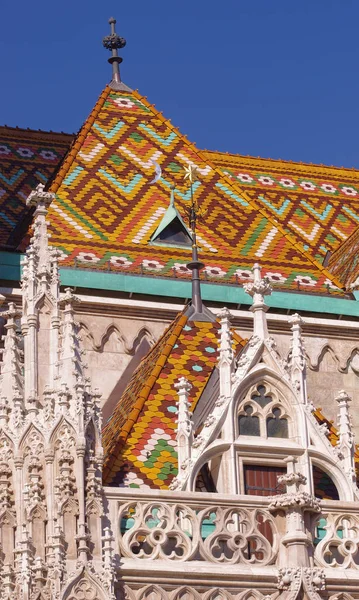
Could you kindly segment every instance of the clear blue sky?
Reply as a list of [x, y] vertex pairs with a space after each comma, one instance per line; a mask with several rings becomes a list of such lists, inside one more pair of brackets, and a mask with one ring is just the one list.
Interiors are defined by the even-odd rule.
[[127, 39], [122, 68], [122, 79], [132, 87], [137, 88], [200, 147], [237, 153], [299, 161], [359, 167], [359, 41], [358, 36], [359, 0], [175, 0], [32, 0], [3, 0], [1, 8], [0, 65], [0, 124], [73, 132], [78, 130], [110, 76], [107, 54], [100, 41], [109, 32], [108, 19], [112, 15], [117, 18], [118, 33]]

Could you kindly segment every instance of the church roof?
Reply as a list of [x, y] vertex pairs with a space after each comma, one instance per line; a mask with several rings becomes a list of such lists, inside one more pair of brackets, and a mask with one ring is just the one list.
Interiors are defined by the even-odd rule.
[[15, 249], [28, 228], [32, 213], [26, 206], [26, 199], [30, 192], [40, 183], [46, 183], [60, 164], [69, 148], [74, 136], [69, 134], [40, 131], [0, 126], [0, 247], [8, 249]]
[[319, 261], [322, 262], [328, 252], [333, 252], [357, 229], [359, 222], [359, 174], [357, 170], [276, 160], [272, 160], [206, 151], [205, 156], [236, 182], [238, 181], [249, 197], [271, 214], [285, 229], [288, 233], [299, 240], [303, 248]]
[[[94, 109], [76, 139], [70, 152], [58, 172], [50, 188], [57, 196], [49, 211], [51, 243], [62, 250], [63, 264], [134, 273], [170, 277], [191, 277], [185, 265], [190, 258], [190, 249], [152, 245], [150, 241], [169, 204], [171, 186], [175, 184], [175, 203], [180, 215], [185, 220], [190, 198], [187, 184], [183, 181], [184, 167], [195, 163], [199, 173], [199, 180], [193, 186], [203, 216], [198, 223], [198, 240], [207, 278], [225, 283], [240, 283], [247, 280], [254, 262], [261, 261], [263, 275], [268, 275], [278, 288], [326, 293], [335, 291], [335, 286], [341, 287], [340, 281], [333, 277], [293, 233], [288, 231], [275, 212], [258, 199], [237, 179], [226, 173], [205, 153], [200, 151], [182, 135], [143, 97], [136, 92], [116, 91], [107, 87], [101, 95]], [[159, 181], [153, 182], [156, 164], [162, 168], [162, 176]], [[305, 215], [300, 223], [303, 228], [307, 228], [307, 219]]]
[[[134, 373], [128, 385], [103, 430], [104, 462], [103, 478], [106, 485], [147, 486], [167, 489], [177, 472], [177, 460], [176, 445], [177, 393], [174, 385], [182, 375], [193, 385], [190, 395], [193, 412], [218, 361], [219, 326], [218, 322], [194, 322], [187, 319], [186, 310], [179, 314], [141, 363]], [[234, 345], [238, 351], [246, 342], [234, 333]]]

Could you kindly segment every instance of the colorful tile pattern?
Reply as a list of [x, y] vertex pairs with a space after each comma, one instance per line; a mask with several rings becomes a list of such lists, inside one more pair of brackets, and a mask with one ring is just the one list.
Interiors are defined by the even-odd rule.
[[353, 169], [320, 166], [263, 159], [205, 151], [204, 155], [235, 181], [239, 182], [249, 196], [266, 209], [287, 231], [301, 242], [303, 248], [309, 251], [318, 261], [322, 261], [328, 251], [333, 251], [347, 239], [359, 225], [359, 172]]
[[3, 248], [11, 249], [17, 246], [21, 238], [21, 233], [25, 233], [27, 228], [17, 236], [16, 232], [24, 218], [29, 213], [26, 204], [26, 198], [38, 183], [46, 183], [56, 170], [69, 148], [74, 136], [60, 133], [35, 131], [6, 127], [0, 127], [0, 243]]
[[[253, 263], [260, 261], [265, 274], [280, 288], [320, 292], [333, 292], [340, 283], [309, 254], [297, 240], [286, 233], [276, 215], [271, 214], [270, 209], [251, 197], [236, 180], [223, 173], [187, 140], [142, 97], [137, 93], [116, 92], [107, 87], [80, 133], [51, 188], [58, 195], [49, 212], [51, 242], [63, 252], [64, 264], [75, 264], [100, 268], [173, 277], [191, 277], [185, 266], [190, 256], [189, 249], [151, 246], [149, 242], [169, 203], [171, 184], [176, 186], [176, 206], [185, 220], [190, 196], [187, 185], [183, 182], [184, 166], [195, 164], [200, 172], [200, 180], [195, 183], [195, 192], [203, 213], [198, 228], [198, 238], [201, 248], [201, 258], [206, 265], [205, 277], [226, 283], [236, 283], [248, 280]], [[155, 184], [151, 184], [154, 172], [153, 160], [162, 167], [162, 178]]]
[[[187, 321], [185, 314], [181, 313], [150, 352], [138, 368], [104, 429], [103, 438], [105, 455], [104, 470], [104, 482], [108, 485], [167, 489], [177, 471], [176, 433], [177, 403], [178, 396], [174, 386], [180, 376], [184, 376], [193, 384], [190, 396], [192, 403], [192, 412], [218, 360], [219, 323], [197, 322]], [[245, 342], [235, 334], [235, 348], [240, 348]]]
[[347, 289], [359, 289], [359, 228], [354, 231], [354, 232], [332, 255], [328, 263], [328, 269], [345, 284]]

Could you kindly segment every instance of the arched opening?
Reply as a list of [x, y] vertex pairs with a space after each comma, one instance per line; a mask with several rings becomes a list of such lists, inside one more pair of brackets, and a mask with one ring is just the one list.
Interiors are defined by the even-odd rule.
[[278, 389], [266, 382], [253, 385], [242, 398], [238, 406], [237, 428], [239, 436], [248, 436], [266, 438], [278, 438], [287, 439], [292, 435], [291, 420], [285, 405], [285, 399], [282, 393]]
[[337, 489], [333, 481], [329, 475], [317, 466], [313, 464], [313, 473], [314, 495], [320, 499], [339, 500], [339, 494]]
[[196, 478], [195, 489], [196, 491], [205, 492], [212, 492], [210, 493], [217, 492], [216, 484], [214, 480], [208, 463], [205, 463], [201, 468]]

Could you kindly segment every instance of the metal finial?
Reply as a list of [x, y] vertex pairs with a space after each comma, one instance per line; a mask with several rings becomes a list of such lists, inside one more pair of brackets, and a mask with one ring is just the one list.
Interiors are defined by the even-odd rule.
[[175, 190], [175, 186], [173, 183], [170, 187], [171, 191], [170, 202], [170, 206], [174, 206], [175, 204], [175, 199], [174, 194]]
[[203, 312], [203, 305], [201, 296], [200, 277], [200, 270], [204, 268], [204, 264], [198, 260], [198, 251], [196, 237], [196, 226], [198, 215], [198, 206], [193, 194], [193, 184], [197, 179], [197, 169], [192, 165], [185, 168], [185, 175], [184, 180], [188, 179], [190, 183], [191, 203], [189, 211], [189, 218], [192, 235], [192, 261], [186, 265], [192, 272], [192, 304], [197, 315]]
[[121, 83], [120, 71], [119, 66], [123, 60], [118, 54], [118, 49], [124, 48], [126, 44], [126, 40], [118, 35], [115, 30], [116, 19], [112, 17], [108, 20], [111, 27], [111, 33], [103, 38], [103, 45], [107, 50], [111, 51], [112, 55], [108, 60], [109, 63], [112, 64], [112, 81], [117, 83]]

